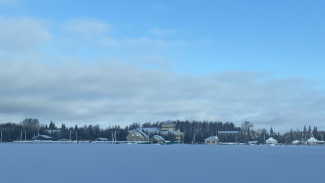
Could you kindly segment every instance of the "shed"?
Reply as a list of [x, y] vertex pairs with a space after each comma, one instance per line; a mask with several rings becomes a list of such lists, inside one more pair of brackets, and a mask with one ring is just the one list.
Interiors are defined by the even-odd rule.
[[154, 135], [150, 140], [151, 144], [165, 144], [166, 142], [164, 138], [158, 135]]
[[96, 141], [108, 141], [108, 139], [107, 138], [103, 138], [101, 137], [102, 138], [97, 138]]
[[300, 144], [300, 141], [299, 140], [296, 140], [292, 141], [293, 146], [294, 145], [296, 145]]
[[219, 138], [216, 136], [210, 136], [209, 138], [205, 139], [205, 144], [218, 144], [219, 142]]

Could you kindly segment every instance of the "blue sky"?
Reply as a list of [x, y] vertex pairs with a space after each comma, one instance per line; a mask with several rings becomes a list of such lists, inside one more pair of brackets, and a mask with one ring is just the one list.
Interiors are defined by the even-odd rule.
[[[2, 20], [2, 38], [0, 35], [0, 62], [23, 62], [34, 63], [45, 70], [53, 70], [52, 66], [66, 69], [74, 65], [82, 71], [86, 65], [101, 68], [102, 64], [125, 65], [122, 70], [131, 66], [140, 73], [159, 72], [173, 76], [169, 81], [179, 80], [172, 84], [166, 82], [166, 86], [173, 87], [185, 77], [188, 82], [192, 79], [205, 78], [203, 82], [210, 82], [214, 77], [227, 76], [236, 85], [241, 78], [253, 78], [254, 82], [266, 81], [268, 88], [274, 81], [281, 83], [288, 80], [302, 81], [291, 90], [295, 92], [302, 86], [315, 90], [296, 94], [300, 96], [310, 95], [315, 92], [322, 96], [324, 95], [325, 41], [325, 1], [191, 1], [99, 1], [58, 0], [54, 1], [28, 0], [0, 0], [0, 24]], [[163, 120], [168, 118], [179, 119], [190, 119], [192, 115], [177, 113], [177, 115], [168, 114], [161, 118], [152, 116], [136, 119], [140, 121], [153, 120]], [[219, 113], [215, 116], [206, 114], [194, 119], [227, 120], [226, 115]], [[235, 108], [234, 113], [228, 120], [245, 120], [250, 118], [245, 115], [237, 116]], [[18, 114], [16, 119], [25, 115], [35, 115], [30, 111], [25, 113], [17, 109]], [[141, 91], [139, 96], [127, 95], [133, 99], [140, 99], [145, 91]], [[324, 112], [324, 105], [317, 108], [319, 114]], [[3, 114], [3, 118], [13, 116], [13, 114]], [[276, 119], [257, 119], [271, 122]], [[199, 92], [191, 98], [199, 98]], [[265, 94], [265, 98], [270, 97], [274, 94]], [[311, 99], [318, 102], [324, 98]], [[154, 86], [146, 86], [148, 91]], [[210, 100], [208, 94], [204, 100]], [[288, 101], [292, 106], [295, 101]], [[50, 120], [45, 115], [43, 120]], [[260, 126], [267, 126], [262, 121]], [[107, 116], [97, 120], [103, 121]], [[101, 90], [109, 90], [98, 86]], [[126, 121], [132, 121], [130, 116]], [[287, 122], [288, 127], [293, 122]], [[202, 110], [198, 114], [206, 113]], [[225, 106], [230, 101], [225, 101]], [[291, 84], [285, 83], [286, 87]], [[280, 119], [285, 121], [289, 119]]]
[[[54, 24], [58, 24], [72, 18], [89, 18], [99, 20], [111, 24], [114, 28], [109, 34], [115, 38], [127, 38], [148, 37], [174, 41], [183, 41], [185, 45], [174, 52], [156, 53], [159, 57], [161, 54], [175, 62], [172, 68], [175, 72], [187, 73], [187, 72], [200, 74], [208, 72], [235, 70], [268, 71], [280, 76], [298, 76], [323, 80], [325, 75], [321, 72], [325, 65], [325, 32], [325, 23], [324, 1], [199, 1], [96, 1], [92, 2], [84, 1], [40, 1], [36, 0], [22, 1], [17, 0], [1, 7], [2, 16], [15, 17], [25, 16], [47, 20]], [[61, 34], [54, 25], [50, 31], [54, 34]], [[152, 29], [161, 29], [160, 33], [154, 34], [148, 32]], [[97, 51], [88, 51], [95, 57]]]

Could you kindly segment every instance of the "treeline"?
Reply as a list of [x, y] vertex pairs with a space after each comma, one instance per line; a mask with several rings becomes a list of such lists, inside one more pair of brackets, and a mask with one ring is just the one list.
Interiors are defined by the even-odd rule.
[[102, 129], [99, 125], [86, 125], [82, 127], [78, 127], [77, 125], [73, 127], [67, 127], [63, 122], [59, 127], [53, 122], [44, 125], [39, 123], [38, 119], [25, 119], [24, 121], [18, 124], [14, 123], [6, 123], [0, 124], [0, 129], [2, 132], [2, 138], [3, 142], [10, 142], [20, 140], [26, 140], [24, 139], [30, 140], [34, 137], [38, 135], [46, 135], [50, 136], [55, 140], [77, 140], [94, 140], [103, 137], [107, 138], [111, 140], [113, 134], [116, 140], [120, 141], [125, 140], [128, 133], [128, 127], [122, 128], [119, 126], [113, 126], [106, 129]]
[[[241, 126], [237, 127], [231, 122], [225, 122], [225, 123], [217, 121], [213, 122], [207, 121], [171, 121], [176, 125], [176, 129], [179, 130], [185, 134], [184, 139], [184, 143], [202, 143], [207, 137], [218, 135], [220, 142], [240, 142], [245, 143], [249, 141], [258, 141], [258, 143], [264, 143], [269, 137], [273, 137], [278, 140], [278, 143], [289, 144], [294, 140], [306, 140], [313, 136], [319, 140], [323, 140], [325, 135], [325, 131], [318, 131], [317, 127], [304, 127], [302, 131], [298, 130], [291, 130], [283, 134], [274, 131], [271, 126], [270, 130], [262, 129], [253, 130], [253, 124], [247, 121], [243, 122]], [[51, 136], [55, 140], [79, 140], [95, 140], [98, 138], [106, 138], [109, 140], [125, 141], [129, 131], [141, 127], [156, 127], [160, 128], [163, 122], [134, 123], [123, 128], [117, 125], [103, 129], [98, 125], [91, 125], [68, 127], [62, 122], [59, 126], [53, 122], [44, 125], [39, 123], [38, 119], [26, 119], [19, 124], [15, 123], [4, 123], [0, 124], [0, 129], [2, 132], [2, 142], [10, 142], [18, 140], [30, 140], [39, 134]], [[232, 134], [225, 135], [217, 134], [219, 131], [241, 131], [236, 135]], [[161, 135], [168, 140], [173, 140], [176, 138], [171, 134], [166, 135]]]

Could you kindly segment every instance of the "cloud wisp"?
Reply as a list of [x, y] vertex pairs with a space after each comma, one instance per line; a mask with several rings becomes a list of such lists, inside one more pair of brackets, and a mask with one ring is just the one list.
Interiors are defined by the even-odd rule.
[[95, 36], [102, 35], [106, 33], [110, 30], [112, 29], [112, 25], [110, 25], [105, 22], [98, 20], [89, 19], [83, 18], [80, 18], [76, 19], [71, 19], [66, 21], [63, 26], [63, 29], [73, 34], [75, 34], [84, 39], [89, 39]]

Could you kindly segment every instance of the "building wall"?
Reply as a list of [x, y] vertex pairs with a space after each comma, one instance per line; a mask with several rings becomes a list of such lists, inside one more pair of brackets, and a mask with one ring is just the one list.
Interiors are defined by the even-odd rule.
[[205, 140], [205, 144], [218, 144], [218, 141], [216, 140]]
[[151, 140], [151, 144], [164, 144], [166, 142], [163, 140]]
[[179, 143], [183, 143], [184, 141], [184, 134], [175, 134], [176, 141]]
[[145, 141], [148, 140], [144, 138], [141, 134], [136, 132], [134, 132], [130, 133], [127, 137], [127, 141]]
[[162, 131], [168, 131], [175, 130], [176, 125], [174, 124], [162, 124]]

